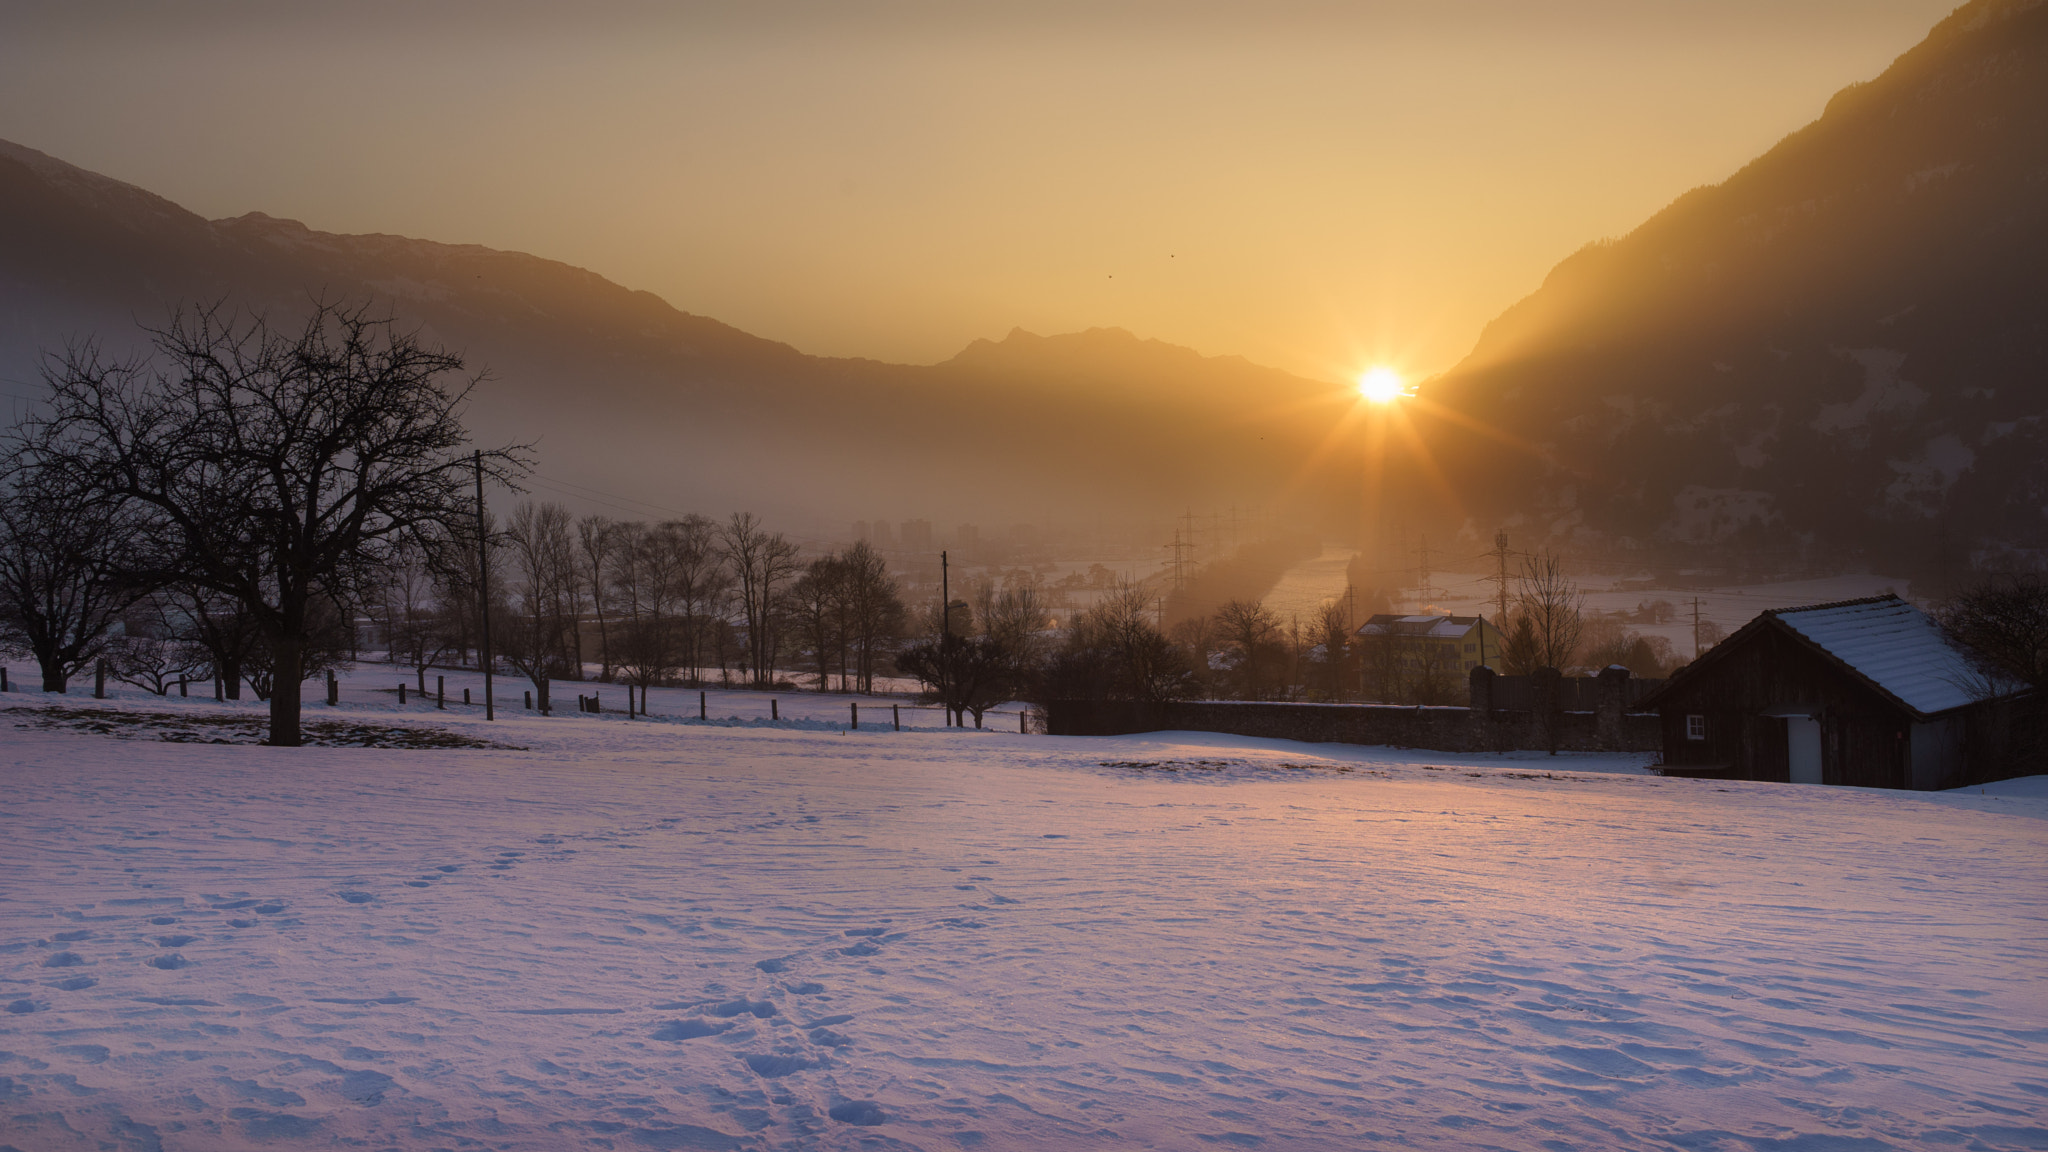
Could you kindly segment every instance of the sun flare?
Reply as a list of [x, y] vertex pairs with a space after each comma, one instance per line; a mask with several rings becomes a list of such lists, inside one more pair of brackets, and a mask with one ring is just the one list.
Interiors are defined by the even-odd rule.
[[1368, 370], [1359, 377], [1357, 387], [1362, 396], [1373, 403], [1384, 404], [1392, 402], [1402, 394], [1403, 383], [1399, 375], [1390, 368], [1379, 366]]

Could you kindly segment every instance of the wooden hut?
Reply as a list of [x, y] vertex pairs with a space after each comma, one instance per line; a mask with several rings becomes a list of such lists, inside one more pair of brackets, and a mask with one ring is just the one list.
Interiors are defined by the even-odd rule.
[[1679, 672], [1637, 707], [1660, 712], [1665, 774], [1752, 780], [1921, 789], [1950, 787], [1963, 783], [1998, 731], [2001, 707], [2014, 691], [1985, 679], [1928, 616], [1895, 594], [1805, 607], [1766, 611]]

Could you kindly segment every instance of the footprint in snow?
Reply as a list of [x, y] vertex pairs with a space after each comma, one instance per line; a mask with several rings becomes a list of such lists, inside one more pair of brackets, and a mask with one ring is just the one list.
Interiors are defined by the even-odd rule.
[[459, 865], [445, 865], [435, 866], [437, 871], [446, 874], [452, 874], [460, 871], [463, 866]]
[[40, 966], [47, 968], [56, 968], [85, 965], [86, 961], [76, 953], [67, 950], [54, 953], [43, 960]]
[[847, 937], [877, 937], [885, 934], [886, 928], [861, 928], [844, 930], [843, 935]]
[[97, 979], [81, 976], [60, 981], [52, 986], [63, 991], [77, 991], [92, 987], [98, 983]]
[[840, 954], [848, 956], [870, 956], [876, 954], [881, 950], [872, 940], [864, 939], [853, 945], [838, 950]]
[[261, 922], [254, 919], [233, 919], [226, 922], [230, 927], [237, 928], [247, 928], [256, 926]]
[[858, 1126], [878, 1126], [885, 1122], [885, 1114], [877, 1102], [870, 1100], [850, 1100], [833, 1106], [828, 1109], [828, 1116], [833, 1120]]
[[651, 1034], [653, 1039], [672, 1042], [717, 1035], [733, 1027], [732, 1022], [715, 1024], [700, 1018], [689, 1018], [664, 1023]]
[[52, 938], [55, 942], [75, 942], [89, 938], [91, 934], [89, 930], [80, 929], [56, 933]]
[[148, 966], [162, 970], [176, 970], [188, 966], [192, 963], [176, 953], [172, 953], [151, 958], [147, 962]]
[[38, 1006], [32, 1001], [25, 999], [12, 1001], [6, 1006], [5, 1011], [10, 1014], [27, 1014], [36, 1011]]
[[425, 880], [406, 881], [406, 886], [417, 888], [427, 888], [433, 886]]
[[285, 910], [285, 905], [281, 903], [267, 903], [258, 905], [253, 909], [257, 914], [269, 915], [279, 913]]
[[352, 904], [361, 904], [371, 902], [374, 898], [372, 894], [359, 891], [345, 891], [338, 894], [341, 899]]
[[787, 969], [787, 958], [771, 958], [755, 962], [755, 967], [762, 972], [771, 974], [780, 973]]
[[187, 935], [168, 935], [155, 938], [159, 947], [169, 949], [175, 949], [194, 942], [198, 937]]
[[821, 984], [814, 982], [803, 982], [797, 984], [784, 986], [791, 994], [801, 996], [822, 994], [826, 988]]
[[799, 1071], [819, 1066], [818, 1062], [795, 1055], [773, 1054], [746, 1055], [743, 1060], [753, 1071], [765, 1078], [780, 1078]]

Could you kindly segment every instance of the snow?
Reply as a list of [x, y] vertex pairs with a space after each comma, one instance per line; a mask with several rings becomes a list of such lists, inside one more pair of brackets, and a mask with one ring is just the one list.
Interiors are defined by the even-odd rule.
[[1968, 705], [1979, 698], [1972, 688], [1981, 678], [1971, 668], [1962, 653], [1949, 643], [1932, 619], [1906, 601], [1895, 599], [1773, 613], [1778, 620], [1857, 670], [1861, 674], [1923, 716]]
[[[0, 1142], [19, 1148], [958, 1148], [1295, 1147], [1826, 1149], [2041, 1147], [2048, 1137], [2048, 1015], [2038, 981], [2048, 956], [2048, 785], [2038, 779], [1943, 795], [1661, 779], [1628, 756], [1464, 756], [1190, 734], [1063, 739], [1006, 732], [831, 730], [843, 699], [779, 700], [805, 713], [783, 727], [720, 727], [585, 716], [398, 709], [365, 686], [397, 678], [377, 668], [346, 685], [339, 720], [436, 728], [523, 749], [412, 750], [198, 745], [28, 727], [29, 713], [0, 712]], [[203, 715], [259, 711], [128, 695], [55, 707]], [[47, 708], [40, 694], [14, 693], [0, 707]]]

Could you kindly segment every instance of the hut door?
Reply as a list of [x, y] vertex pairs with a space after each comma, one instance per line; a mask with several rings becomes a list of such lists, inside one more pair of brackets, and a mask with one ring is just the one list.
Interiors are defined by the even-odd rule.
[[1789, 773], [1791, 783], [1823, 784], [1821, 733], [1818, 721], [1811, 716], [1792, 716], [1785, 718]]

